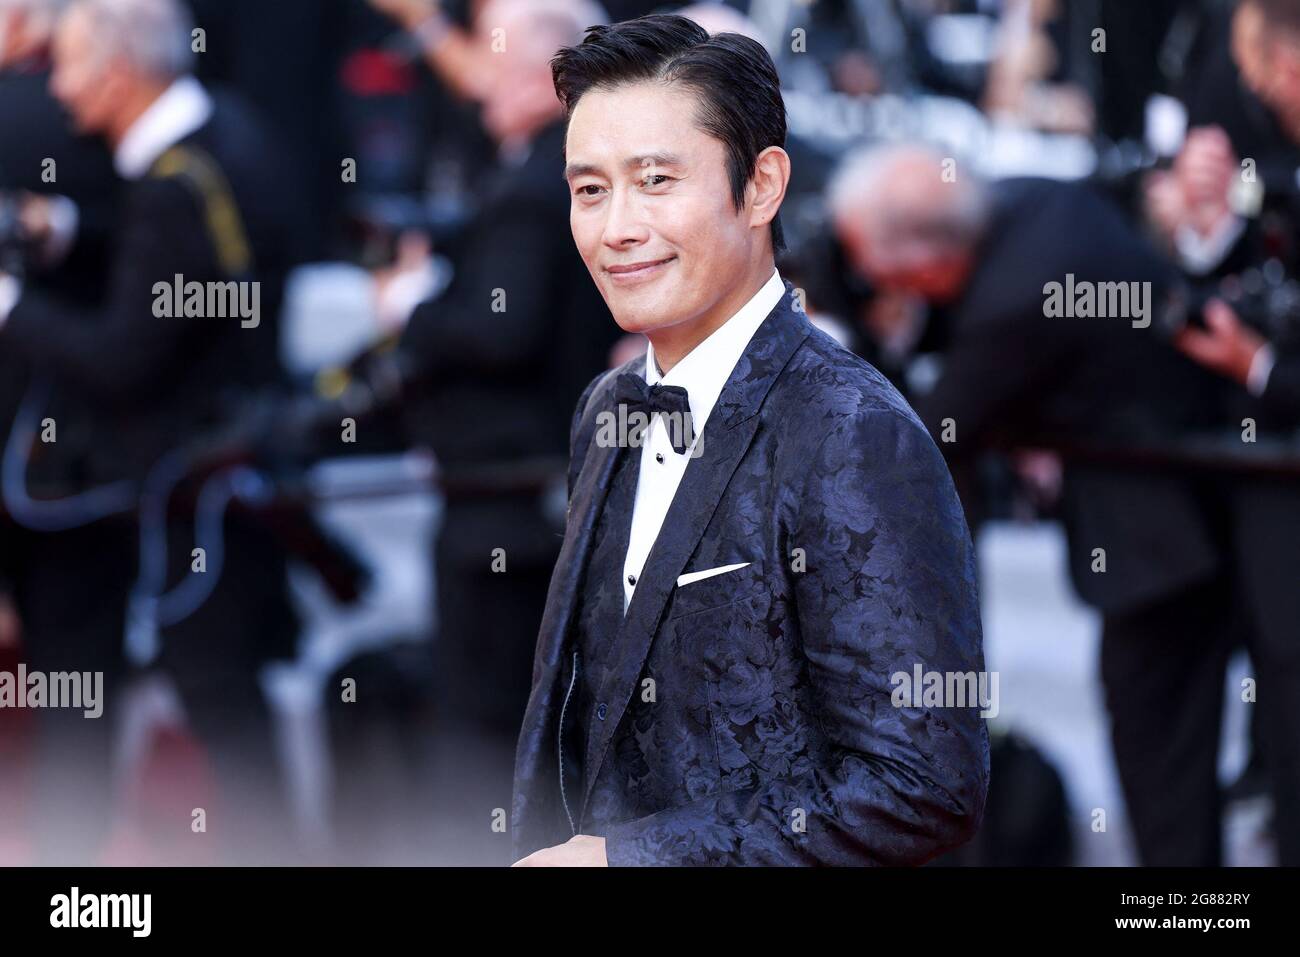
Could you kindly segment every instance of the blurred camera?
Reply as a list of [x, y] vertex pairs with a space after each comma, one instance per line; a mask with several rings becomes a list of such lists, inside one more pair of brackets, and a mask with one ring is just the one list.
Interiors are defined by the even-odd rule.
[[1189, 282], [1180, 283], [1170, 291], [1157, 318], [1157, 326], [1161, 332], [1171, 338], [1187, 327], [1205, 328], [1205, 308], [1212, 299], [1219, 299], [1226, 303], [1243, 323], [1277, 346], [1284, 347], [1300, 345], [1300, 281], [1288, 275], [1280, 260], [1271, 259], [1259, 266], [1250, 268], [1207, 285], [1194, 285]]

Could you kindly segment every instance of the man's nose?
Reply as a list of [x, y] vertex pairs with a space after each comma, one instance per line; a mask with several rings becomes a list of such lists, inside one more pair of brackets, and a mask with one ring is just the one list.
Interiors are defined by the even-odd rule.
[[616, 188], [611, 191], [602, 240], [607, 246], [620, 248], [632, 244], [643, 242], [648, 238], [648, 230], [645, 225], [637, 198], [628, 190]]

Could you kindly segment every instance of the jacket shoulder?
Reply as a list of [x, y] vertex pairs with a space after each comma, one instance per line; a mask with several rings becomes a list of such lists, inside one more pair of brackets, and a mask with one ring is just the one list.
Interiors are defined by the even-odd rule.
[[568, 487], [570, 495], [582, 466], [595, 430], [596, 413], [607, 406], [614, 382], [622, 372], [634, 370], [639, 362], [644, 362], [644, 356], [630, 360], [619, 367], [598, 373], [584, 389], [575, 406], [570, 426], [570, 456], [568, 476]]
[[[644, 361], [644, 357], [636, 357], [615, 368], [603, 370], [593, 377], [583, 391], [575, 407], [571, 424], [571, 441], [576, 440], [584, 419], [592, 420], [596, 411], [600, 409], [607, 397], [611, 394], [614, 382], [621, 373], [634, 370]], [[591, 411], [590, 416], [584, 414]]]
[[914, 410], [893, 384], [869, 362], [842, 346], [826, 333], [814, 326], [782, 373], [772, 393], [774, 409], [779, 421], [788, 421], [789, 427], [811, 435], [823, 434], [841, 419], [869, 413], [894, 413], [924, 429]]

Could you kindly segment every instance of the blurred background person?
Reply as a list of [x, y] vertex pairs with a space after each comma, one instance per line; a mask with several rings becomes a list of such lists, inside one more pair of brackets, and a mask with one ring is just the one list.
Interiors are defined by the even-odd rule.
[[[0, 270], [26, 259], [31, 286], [86, 306], [93, 306], [104, 297], [108, 257], [108, 230], [119, 185], [107, 146], [97, 137], [77, 134], [49, 90], [52, 38], [64, 0], [4, 0], [0, 5]], [[35, 555], [27, 551], [34, 542], [0, 508], [0, 619], [4, 619], [0, 669], [12, 671], [20, 659], [22, 624], [11, 592]], [[0, 442], [7, 440], [10, 426], [31, 381], [24, 356], [0, 349]], [[27, 606], [27, 627], [37, 635], [63, 626], [54, 602], [45, 601]], [[66, 426], [59, 452], [74, 459], [78, 437], [74, 418], [53, 402], [46, 413]], [[93, 541], [76, 533], [65, 533], [56, 552], [47, 536], [40, 541], [48, 557], [77, 554]], [[0, 844], [7, 839], [26, 847], [29, 835], [12, 819], [0, 824]], [[16, 762], [21, 750], [16, 744], [11, 753], [15, 762], [0, 771], [9, 784], [24, 779]], [[14, 728], [13, 741], [21, 740], [16, 729], [28, 726], [21, 717], [0, 714], [0, 729]], [[25, 807], [15, 792], [3, 804], [18, 810]], [[106, 752], [99, 750], [94, 757], [102, 762]]]
[[[32, 556], [16, 588], [30, 665], [43, 671], [104, 671], [106, 679], [105, 727], [118, 718], [124, 627], [132, 666], [162, 668], [178, 690], [189, 725], [205, 746], [221, 787], [207, 822], [212, 857], [234, 861], [273, 860], [289, 835], [268, 710], [256, 676], [261, 661], [292, 652], [296, 625], [285, 592], [283, 557], [264, 527], [236, 507], [202, 546], [225, 559], [211, 593], [192, 613], [134, 617], [150, 604], [131, 605], [132, 592], [147, 602], [190, 578], [196, 523], [182, 503], [200, 491], [168, 455], [213, 426], [231, 390], [269, 383], [277, 377], [275, 334], [283, 278], [294, 257], [292, 189], [279, 172], [274, 144], [244, 106], [212, 97], [192, 76], [190, 13], [177, 0], [83, 0], [68, 7], [54, 37], [51, 87], [81, 133], [104, 137], [119, 175], [127, 180], [115, 233], [107, 299], [101, 308], [78, 307], [8, 275], [0, 308], [0, 352], [19, 355], [78, 404], [77, 421], [94, 425], [87, 472], [67, 479], [93, 486], [146, 482], [164, 526], [141, 543], [133, 525], [107, 518], [93, 540]], [[41, 818], [56, 832], [78, 821], [101, 822], [110, 801], [102, 750], [107, 734], [82, 722], [42, 750], [52, 766]], [[259, 283], [261, 315], [254, 324], [226, 315], [160, 317], [155, 283], [177, 281]], [[92, 835], [64, 832], [50, 835], [56, 854], [93, 854]], [[175, 819], [158, 824], [171, 835], [191, 834], [191, 809], [172, 807]], [[30, 606], [56, 602], [59, 610], [47, 630]], [[94, 736], [84, 764], [78, 739]]]
[[[1297, 736], [1291, 712], [1290, 655], [1280, 633], [1292, 624], [1290, 589], [1258, 565], [1268, 554], [1290, 564], [1261, 534], [1267, 524], [1292, 520], [1296, 512], [1277, 482], [1263, 488], [1210, 462], [1197, 466], [1177, 457], [1178, 443], [1223, 427], [1232, 394], [1197, 372], [1173, 347], [1170, 336], [1192, 355], [1206, 340], [1192, 328], [1171, 332], [1160, 315], [1163, 300], [1182, 286], [1176, 270], [1155, 253], [1107, 202], [1082, 186], [1006, 179], [989, 189], [969, 173], [941, 183], [942, 157], [932, 151], [903, 148], [875, 152], [847, 165], [831, 191], [838, 224], [854, 262], [878, 288], [908, 292], [947, 308], [948, 341], [934, 389], [912, 400], [954, 466], [986, 446], [1055, 449], [1065, 461], [1062, 505], [1075, 588], [1103, 614], [1101, 668], [1118, 766], [1143, 863], [1215, 865], [1222, 862], [1221, 796], [1217, 778], [1221, 705], [1228, 657], [1242, 637], [1275, 696], [1257, 715], [1266, 752], [1279, 756], [1271, 787], [1279, 816], [1300, 802], [1293, 775]], [[1130, 311], [1108, 317], [1061, 318], [1046, 311], [1047, 292], [1068, 278], [1072, 284], [1148, 283], [1152, 293], [1146, 316]], [[1291, 859], [1289, 827], [1275, 818], [1282, 860]], [[1206, 321], [1221, 330], [1226, 318], [1211, 308]], [[1097, 547], [1106, 561], [1098, 574]]]
[[[1074, 461], [1071, 447], [1140, 447], [1214, 422], [1213, 383], [1158, 336], [1158, 324], [1134, 329], [1137, 313], [1091, 318], [1049, 317], [1045, 304], [1049, 283], [1151, 283], [1153, 310], [1177, 275], [1101, 196], [1080, 185], [1009, 179], [987, 187], [979, 176], [963, 170], [944, 183], [944, 158], [933, 151], [903, 146], [851, 158], [831, 189], [837, 223], [856, 266], [880, 288], [907, 292], [947, 308], [948, 342], [934, 389], [912, 401], [949, 461], [957, 468], [989, 444], [1060, 450], [1065, 458], [1063, 505], [1073, 582], [1079, 594], [1103, 613], [1102, 668], [1120, 772], [1146, 861], [1217, 863], [1218, 819], [1213, 798], [1215, 747], [1203, 747], [1204, 695], [1221, 692], [1231, 627], [1232, 596], [1210, 587], [1222, 563], [1192, 480], [1138, 465]], [[1193, 628], [1201, 654], [1177, 654], [1177, 666], [1156, 667], [1155, 662], [1190, 643]], [[1105, 574], [1097, 574], [1097, 547], [1105, 548]], [[1200, 787], [1208, 762], [1210, 794]]]
[[43, 247], [32, 262], [32, 281], [84, 302], [93, 302], [103, 294], [106, 268], [106, 234], [118, 185], [108, 149], [100, 139], [73, 131], [65, 111], [48, 90], [51, 67], [50, 45], [55, 25], [67, 0], [5, 0], [0, 5], [0, 123], [4, 123], [0, 145], [0, 194], [11, 204], [17, 221], [9, 223], [11, 229], [26, 223], [33, 229], [52, 223], [54, 229], [38, 238]]
[[446, 802], [434, 818], [448, 825], [440, 850], [455, 860], [458, 846], [509, 864], [509, 836], [491, 831], [493, 808], [509, 808], [515, 742], [528, 695], [537, 630], [563, 531], [568, 432], [573, 406], [590, 377], [605, 367], [617, 331], [574, 246], [555, 239], [568, 233], [569, 198], [563, 175], [563, 113], [550, 77], [550, 58], [559, 47], [579, 42], [587, 26], [604, 20], [603, 10], [584, 0], [493, 0], [478, 7], [467, 55], [475, 57], [473, 90], [481, 121], [498, 149], [493, 169], [482, 181], [478, 209], [451, 260], [452, 278], [445, 292], [412, 308], [412, 282], [426, 266], [422, 249], [411, 249], [379, 283], [379, 312], [405, 327], [398, 348], [420, 372], [403, 412], [412, 440], [433, 450], [443, 471], [446, 508], [435, 547], [438, 621], [434, 645], [435, 704], [444, 741], [440, 793]]
[[[1201, 321], [1181, 330], [1175, 341], [1185, 355], [1236, 384], [1230, 407], [1231, 421], [1252, 424], [1265, 442], [1284, 443], [1300, 429], [1300, 315], [1295, 294], [1300, 266], [1300, 179], [1300, 4], [1290, 0], [1240, 0], [1233, 13], [1231, 55], [1240, 80], [1226, 87], [1237, 91], [1238, 111], [1228, 104], [1213, 118], [1224, 125], [1192, 129], [1177, 158], [1190, 182], [1183, 194], [1202, 197], [1201, 207], [1211, 210], [1204, 231], [1219, 238], [1200, 260], [1183, 255], [1183, 266], [1192, 274], [1207, 272], [1219, 282], [1212, 290], [1225, 298], [1209, 301]], [[1271, 785], [1281, 861], [1300, 861], [1300, 830], [1293, 824], [1300, 800], [1300, 714], [1287, 704], [1296, 692], [1295, 625], [1300, 619], [1300, 602], [1286, 569], [1300, 561], [1294, 536], [1278, 535], [1275, 530], [1300, 523], [1300, 490], [1292, 477], [1247, 473], [1230, 490], [1232, 526], [1242, 564], [1241, 589], [1253, 639], [1252, 657], [1264, 667], [1275, 692], [1259, 707], [1252, 724], [1255, 763]], [[1197, 205], [1187, 201], [1185, 220], [1193, 220]]]

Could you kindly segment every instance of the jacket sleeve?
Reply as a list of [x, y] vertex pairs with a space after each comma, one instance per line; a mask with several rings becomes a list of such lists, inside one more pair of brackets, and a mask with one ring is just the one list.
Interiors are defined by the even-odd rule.
[[155, 283], [171, 284], [175, 275], [186, 273], [195, 262], [211, 262], [213, 257], [196, 200], [175, 181], [151, 180], [135, 186], [111, 271], [106, 305], [100, 310], [79, 309], [38, 293], [24, 294], [0, 332], [0, 349], [14, 349], [38, 369], [47, 370], [100, 402], [131, 401], [148, 395], [157, 376], [170, 372], [197, 340], [214, 335], [225, 319], [186, 317], [159, 318], [155, 313]]
[[835, 423], [811, 461], [788, 546], [806, 550], [806, 572], [790, 571], [813, 706], [826, 739], [828, 759], [819, 766], [772, 778], [752, 788], [715, 795], [609, 828], [605, 847], [610, 864], [732, 864], [919, 865], [971, 838], [982, 820], [988, 781], [988, 735], [978, 702], [961, 708], [894, 700], [901, 685], [892, 676], [923, 671], [977, 673], [984, 668], [972, 544], [944, 460], [917, 418], [899, 411], [869, 411], [846, 416]]

